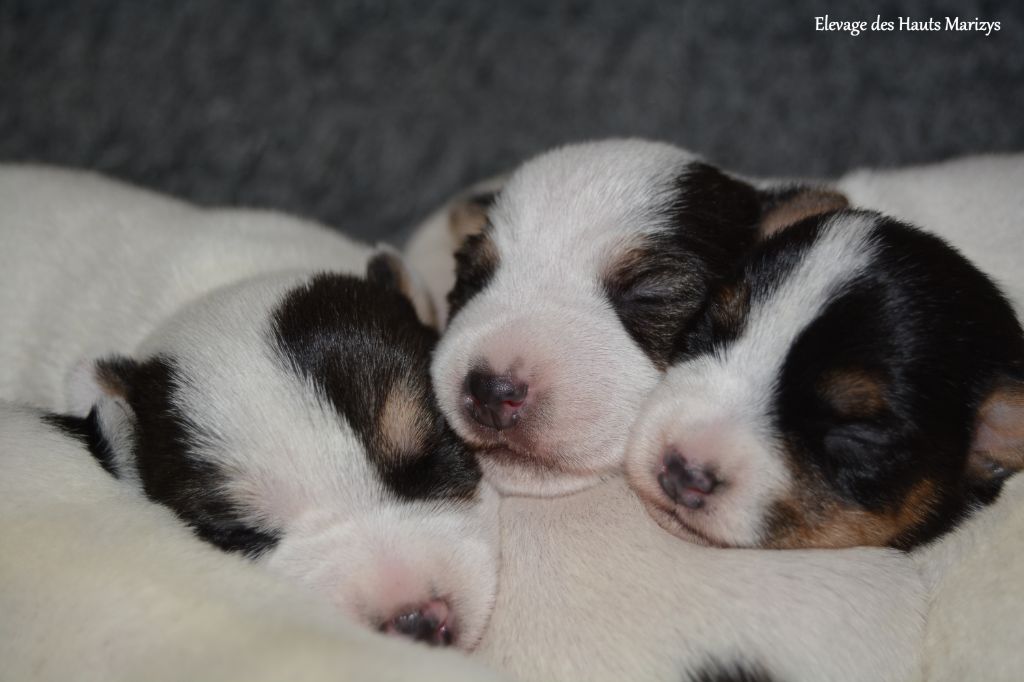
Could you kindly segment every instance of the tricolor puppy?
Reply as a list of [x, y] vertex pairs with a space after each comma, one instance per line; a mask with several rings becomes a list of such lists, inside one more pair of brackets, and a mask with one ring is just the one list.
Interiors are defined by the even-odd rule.
[[674, 533], [716, 545], [777, 548], [885, 545], [907, 549], [944, 533], [971, 509], [994, 500], [1004, 479], [1024, 465], [1024, 336], [1010, 304], [986, 276], [941, 239], [876, 213], [845, 210], [807, 218], [766, 238], [731, 278], [718, 287], [701, 313], [678, 341], [668, 374], [646, 403], [633, 430], [626, 463], [631, 482], [657, 520]]
[[329, 602], [295, 584], [276, 577], [237, 554], [221, 552], [195, 538], [168, 508], [154, 504], [98, 467], [84, 444], [64, 423], [37, 410], [0, 402], [0, 614], [0, 676], [5, 680], [103, 680], [107, 682], [213, 680], [220, 682], [319, 682], [400, 680], [482, 682], [500, 677], [451, 650], [410, 645], [396, 638], [380, 637], [339, 615]]
[[[55, 420], [83, 440], [108, 472], [172, 510], [203, 539], [224, 550], [241, 553], [277, 573], [305, 585], [355, 619], [377, 629], [432, 643], [472, 647], [481, 635], [494, 598], [497, 567], [496, 499], [479, 484], [480, 471], [473, 457], [435, 408], [428, 365], [437, 334], [421, 322], [408, 295], [412, 276], [391, 251], [374, 252], [314, 226], [272, 214], [201, 211], [96, 177], [50, 170], [9, 168], [0, 172], [1, 226], [5, 247], [0, 259], [0, 296], [5, 324], [0, 333], [0, 384], [6, 398], [29, 400], [68, 415]], [[66, 398], [52, 387], [65, 384]]]
[[[450, 228], [464, 240], [456, 255], [456, 281], [448, 297], [449, 321], [431, 370], [441, 407], [459, 434], [482, 451], [485, 475], [506, 492], [556, 494], [590, 485], [621, 465], [626, 436], [640, 404], [666, 367], [677, 332], [698, 310], [711, 287], [755, 240], [758, 225], [812, 204], [841, 202], [835, 194], [810, 189], [768, 193], [723, 173], [674, 146], [637, 140], [615, 140], [559, 148], [523, 164], [499, 191], [472, 195], [450, 208]], [[436, 241], [436, 216], [411, 243], [410, 251], [419, 254]]]

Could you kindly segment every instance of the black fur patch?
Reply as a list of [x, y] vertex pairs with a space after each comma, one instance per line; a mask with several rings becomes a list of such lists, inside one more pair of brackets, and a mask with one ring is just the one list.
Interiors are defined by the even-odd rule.
[[771, 675], [760, 666], [738, 663], [724, 664], [716, 661], [712, 661], [704, 665], [697, 671], [686, 674], [683, 678], [683, 682], [779, 682], [778, 678]]
[[734, 269], [737, 262], [755, 241], [760, 212], [758, 194], [750, 185], [729, 177], [708, 164], [692, 163], [678, 176], [673, 200], [666, 206], [664, 219], [672, 228], [652, 235], [613, 265], [604, 278], [604, 289], [623, 325], [656, 366], [663, 368], [668, 364], [680, 333], [691, 321], [703, 305], [711, 287]]
[[137, 438], [135, 453], [136, 466], [146, 495], [171, 509], [191, 527], [199, 537], [226, 551], [241, 552], [250, 557], [258, 556], [276, 545], [280, 536], [272, 530], [254, 527], [243, 521], [240, 511], [222, 490], [225, 476], [216, 466], [193, 457], [195, 441], [201, 434], [199, 427], [180, 410], [173, 398], [181, 379], [173, 361], [168, 358], [156, 357], [140, 363], [123, 358], [104, 360], [99, 368], [108, 381], [116, 380], [126, 393], [124, 397], [134, 412]]
[[85, 418], [62, 414], [50, 414], [44, 415], [43, 420], [66, 435], [79, 441], [87, 448], [103, 469], [116, 478], [120, 476], [116, 468], [113, 452], [109, 443], [99, 426], [96, 409], [94, 407]]
[[491, 280], [499, 264], [499, 255], [490, 233], [489, 224], [482, 232], [468, 236], [456, 252], [456, 281], [454, 287], [448, 294], [447, 299], [449, 307], [448, 319], [449, 323], [468, 301], [485, 287]]
[[[419, 322], [409, 301], [398, 293], [382, 289], [352, 277], [324, 274], [291, 291], [273, 315], [274, 343], [287, 367], [316, 385], [326, 399], [358, 435], [388, 490], [405, 499], [472, 497], [482, 473], [467, 447], [457, 438], [437, 408], [429, 378], [430, 356], [438, 334]], [[381, 423], [389, 396], [397, 386], [408, 387], [407, 394], [420, 400], [419, 411], [428, 421], [422, 428], [423, 438], [419, 452], [394, 452], [384, 436]]]
[[[892, 542], [903, 549], [931, 539], [951, 528], [970, 508], [992, 496], [972, 489], [964, 473], [979, 406], [1000, 378], [1019, 373], [1024, 363], [1024, 334], [1009, 303], [989, 279], [941, 239], [894, 221], [878, 217], [876, 232], [880, 253], [858, 282], [831, 304], [794, 344], [783, 368], [779, 401], [779, 427], [795, 447], [790, 448], [802, 466], [813, 467], [841, 498], [869, 510], [890, 509], [902, 503], [911, 489], [925, 480], [934, 482], [940, 496], [934, 507], [919, 524]], [[881, 413], [851, 421], [829, 410], [828, 403], [812, 395], [808, 381], [832, 368], [857, 367], [886, 377], [889, 397]]]

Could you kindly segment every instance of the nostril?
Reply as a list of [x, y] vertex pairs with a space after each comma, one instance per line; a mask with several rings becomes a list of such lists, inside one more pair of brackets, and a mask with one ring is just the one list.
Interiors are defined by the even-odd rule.
[[504, 403], [521, 404], [525, 398], [528, 391], [528, 385], [524, 382], [516, 381], [510, 373], [499, 375], [484, 370], [474, 369], [469, 372], [466, 381], [468, 391], [473, 398], [482, 404], [494, 405]]
[[667, 496], [674, 502], [693, 510], [699, 509], [704, 506], [706, 497], [715, 491], [719, 484], [717, 477], [708, 468], [690, 464], [676, 450], [672, 449], [664, 456], [662, 467], [657, 477], [658, 483]]
[[402, 636], [434, 646], [448, 646], [453, 643], [454, 637], [450, 622], [448, 605], [442, 600], [432, 600], [417, 608], [413, 608], [397, 615], [382, 624], [379, 629], [382, 633]]
[[471, 415], [480, 424], [498, 430], [509, 428], [517, 422], [519, 410], [523, 407], [528, 391], [528, 384], [517, 380], [509, 373], [498, 375], [484, 369], [473, 369], [466, 375], [465, 390], [471, 400], [466, 404]]
[[510, 376], [506, 377], [502, 377], [503, 382], [499, 389], [499, 396], [505, 404], [517, 406], [521, 406], [525, 400], [528, 390], [528, 385], [524, 382], [518, 382]]

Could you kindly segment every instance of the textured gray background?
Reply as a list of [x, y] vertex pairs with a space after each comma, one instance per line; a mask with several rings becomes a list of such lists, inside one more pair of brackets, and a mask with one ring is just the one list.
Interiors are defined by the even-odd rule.
[[[0, 0], [0, 160], [34, 160], [93, 168], [209, 204], [272, 206], [319, 219], [368, 238], [400, 238], [409, 222], [465, 183], [503, 169], [540, 150], [562, 142], [611, 135], [640, 135], [673, 140], [740, 172], [801, 175], [834, 174], [852, 166], [923, 162], [963, 153], [1024, 148], [1024, 2], [784, 2], [776, 6], [753, 2], [501, 2], [443, 0], [432, 2], [273, 2], [257, 0], [73, 0]], [[813, 31], [814, 16], [827, 11], [836, 18], [975, 16], [1003, 22], [1000, 33], [824, 34]]]

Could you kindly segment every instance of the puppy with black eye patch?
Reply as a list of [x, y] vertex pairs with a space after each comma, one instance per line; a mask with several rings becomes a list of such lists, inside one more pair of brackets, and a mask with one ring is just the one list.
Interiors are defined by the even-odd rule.
[[694, 323], [678, 338], [670, 370], [647, 401], [633, 429], [627, 459], [629, 479], [657, 521], [680, 536], [715, 545], [778, 548], [886, 545], [907, 550], [947, 532], [967, 513], [997, 497], [1004, 479], [1024, 467], [1024, 337], [1011, 305], [988, 278], [941, 239], [877, 213], [845, 210], [812, 216], [769, 235], [714, 293]]
[[614, 140], [561, 147], [527, 162], [504, 181], [494, 180], [450, 205], [447, 222], [434, 215], [413, 239], [408, 252], [425, 260], [433, 243], [461, 243], [454, 257], [455, 281], [448, 295], [448, 325], [433, 361], [432, 374], [442, 409], [460, 435], [481, 451], [485, 475], [504, 493], [559, 494], [589, 486], [620, 468], [627, 434], [639, 406], [667, 366], [676, 334], [699, 309], [708, 291], [754, 242], [759, 226], [781, 214], [805, 211], [812, 206], [846, 204], [837, 194], [810, 187], [792, 188], [785, 192], [758, 189], [671, 145], [637, 140]]
[[430, 356], [438, 334], [417, 317], [415, 277], [393, 251], [363, 247], [325, 229], [268, 212], [204, 211], [90, 175], [18, 166], [0, 170], [0, 202], [8, 207], [0, 218], [5, 247], [0, 256], [0, 306], [6, 323], [0, 331], [0, 396], [36, 404], [59, 414], [50, 420], [83, 442], [108, 472], [176, 513], [200, 538], [228, 552], [239, 552], [271, 571], [303, 585], [353, 619], [375, 629], [432, 644], [473, 647], [483, 632], [495, 596], [497, 565], [496, 495], [481, 485], [477, 462], [436, 408], [429, 377]]

